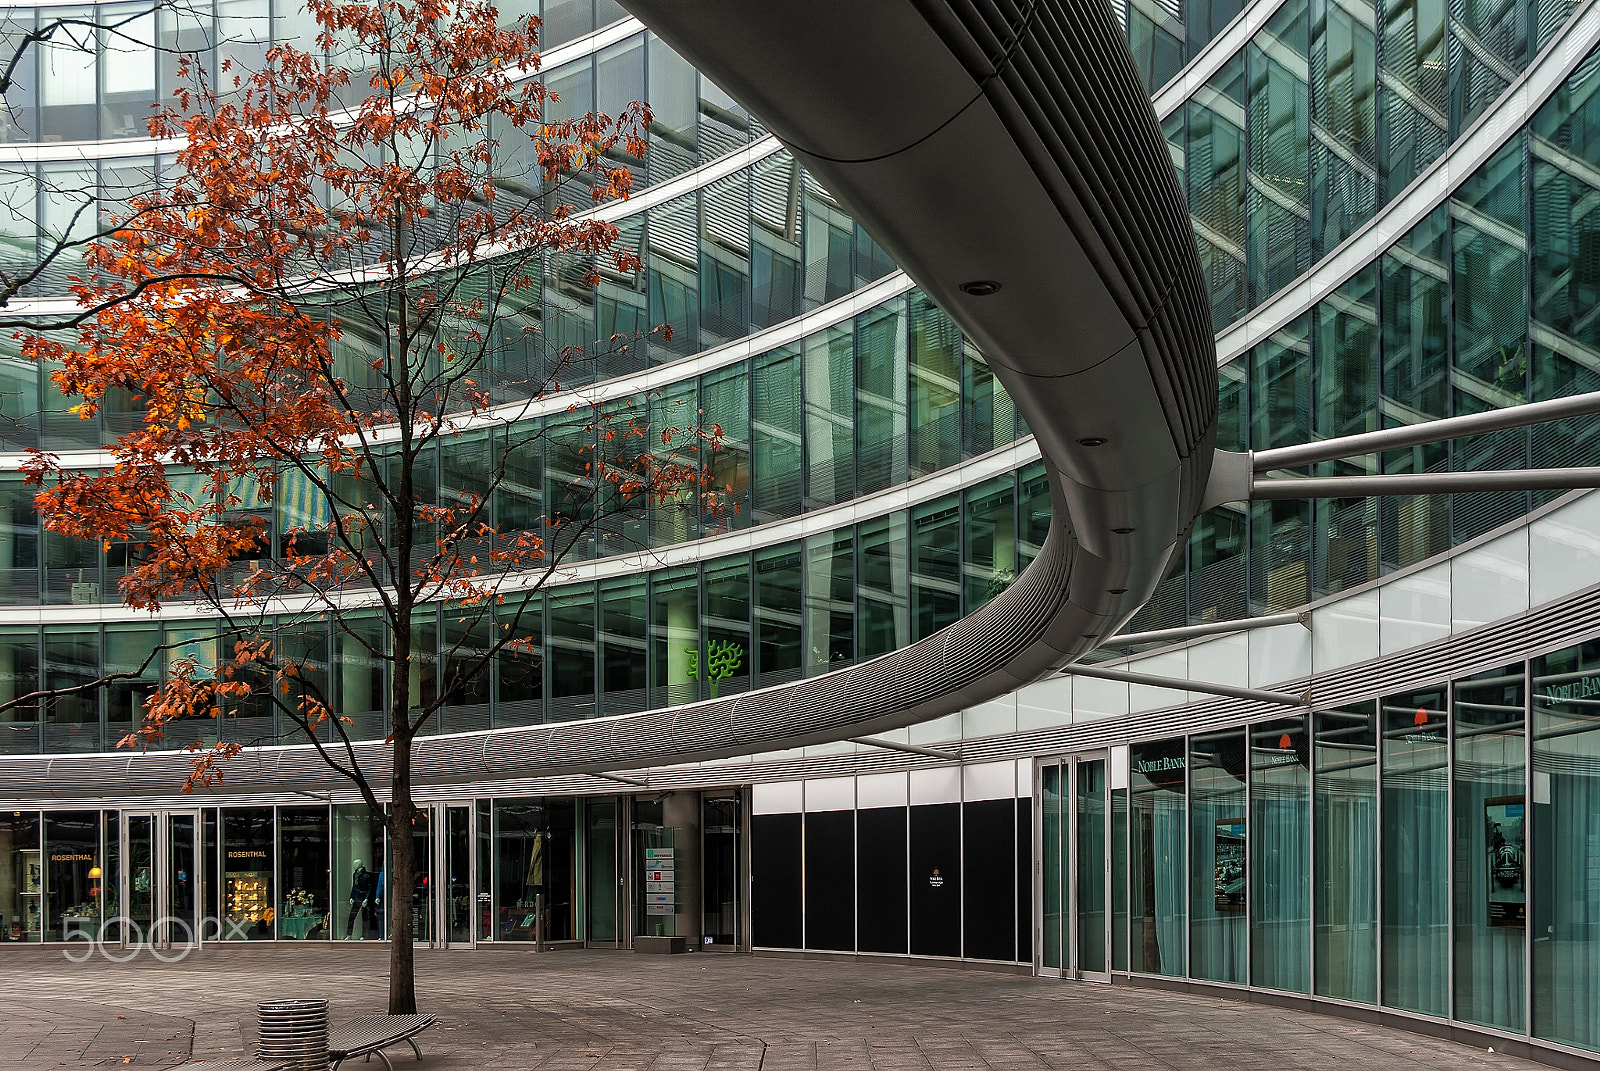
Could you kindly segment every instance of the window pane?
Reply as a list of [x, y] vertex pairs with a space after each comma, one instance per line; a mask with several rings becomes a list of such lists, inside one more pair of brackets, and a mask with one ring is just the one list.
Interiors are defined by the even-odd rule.
[[914, 638], [919, 641], [952, 623], [960, 617], [960, 511], [957, 499], [953, 495], [913, 508], [911, 520], [911, 551], [910, 564]]
[[[505, 941], [570, 940], [575, 936], [576, 869], [575, 864], [575, 804], [569, 799], [549, 798], [495, 802], [494, 809], [496, 873], [494, 910], [497, 923], [493, 939]], [[535, 913], [542, 897], [544, 912], [542, 921]]]
[[953, 323], [919, 290], [908, 297], [910, 400], [909, 472], [913, 478], [951, 466], [960, 459], [961, 442], [960, 397], [960, 334]]
[[694, 425], [719, 427], [722, 433], [722, 442], [716, 450], [702, 453], [710, 484], [711, 508], [702, 508], [701, 527], [703, 535], [725, 534], [735, 529], [747, 527], [751, 522], [751, 406], [749, 364], [743, 362], [701, 378], [700, 414], [687, 413], [673, 422], [678, 426]]
[[766, 687], [797, 678], [804, 663], [801, 630], [801, 556], [799, 544], [786, 544], [757, 551], [755, 559], [755, 621], [757, 630], [759, 686]]
[[330, 940], [332, 925], [329, 812], [326, 807], [282, 808], [279, 813], [280, 873], [284, 887], [277, 915], [279, 939]]
[[101, 827], [100, 811], [52, 811], [44, 814], [44, 842], [46, 915], [42, 935], [46, 941], [68, 940], [70, 935], [81, 933], [92, 938], [98, 938], [105, 887], [100, 847]]
[[752, 507], [754, 523], [760, 524], [798, 514], [803, 508], [803, 468], [801, 364], [798, 352], [790, 347], [759, 355], [755, 360], [755, 379], [753, 401]]
[[904, 302], [897, 300], [856, 318], [856, 435], [857, 493], [866, 493], [905, 482], [907, 475], [906, 323]]
[[275, 896], [274, 879], [274, 816], [272, 808], [223, 810], [224, 906], [223, 936], [225, 940], [270, 940], [274, 938]]
[[1241, 983], [1246, 981], [1247, 833], [1244, 730], [1229, 730], [1189, 738], [1191, 865], [1190, 975], [1200, 979]]
[[1574, 994], [1600, 992], [1600, 899], [1596, 896], [1595, 852], [1600, 841], [1600, 719], [1600, 641], [1592, 641], [1532, 661], [1534, 718], [1533, 769], [1534, 956], [1533, 1033], [1540, 1038], [1600, 1050], [1600, 1017], [1595, 1016], [1593, 1000], [1574, 999]]
[[1525, 859], [1526, 795], [1524, 715], [1525, 681], [1522, 663], [1482, 673], [1455, 684], [1455, 839], [1454, 926], [1455, 1019], [1520, 1033], [1524, 1031], [1526, 906]]
[[593, 585], [577, 585], [575, 589], [564, 589], [548, 597], [546, 665], [550, 699], [547, 709], [548, 721], [562, 721], [593, 716], [595, 700], [595, 597]]
[[1250, 727], [1251, 812], [1250, 826], [1254, 840], [1251, 857], [1251, 984], [1295, 993], [1310, 991], [1309, 939], [1311, 854], [1309, 741], [1305, 717], [1270, 721]]
[[1377, 735], [1373, 702], [1316, 714], [1315, 872], [1318, 876], [1315, 912], [1316, 994], [1371, 1004], [1377, 997]]
[[1382, 707], [1383, 863], [1382, 1002], [1387, 1005], [1442, 1017], [1448, 1014], [1448, 909], [1447, 720], [1444, 691], [1434, 689], [1384, 698]]
[[652, 677], [650, 706], [671, 706], [696, 701], [702, 697], [705, 657], [700, 641], [699, 616], [699, 570], [692, 567], [687, 569], [665, 570], [653, 573], [650, 578], [651, 599]]
[[347, 805], [333, 807], [333, 907], [330, 921], [331, 937], [346, 939], [379, 939], [384, 935], [386, 923], [382, 879], [385, 837], [382, 820], [363, 805]]
[[1185, 846], [1186, 842], [1186, 760], [1183, 739], [1132, 745], [1130, 754], [1131, 770], [1129, 884], [1131, 933], [1130, 964], [1133, 971], [1181, 977], [1186, 973], [1185, 947], [1187, 943]]
[[986, 361], [971, 341], [963, 338], [962, 382], [962, 435], [964, 456], [976, 456], [1012, 442], [1015, 436], [1015, 417], [1012, 402], [1005, 388], [993, 374]]
[[730, 672], [719, 680], [719, 695], [747, 690], [751, 685], [754, 656], [750, 642], [750, 624], [751, 600], [749, 558], [742, 555], [705, 565], [702, 586], [704, 601], [703, 635], [708, 652], [716, 645]]
[[855, 588], [853, 531], [847, 531], [810, 538], [806, 542], [807, 576], [806, 598], [807, 614], [808, 669], [819, 672], [849, 664], [854, 658], [854, 600]]
[[848, 326], [836, 326], [805, 339], [803, 362], [804, 394], [806, 414], [806, 450], [808, 474], [806, 492], [806, 509], [815, 509], [852, 499], [855, 487], [854, 378], [853, 336]]
[[[101, 678], [99, 629], [64, 629], [52, 627], [45, 631], [45, 687], [49, 689], [67, 689], [88, 685]], [[99, 690], [89, 690], [46, 700], [44, 746], [47, 752], [64, 751], [91, 751], [101, 749]]]
[[965, 612], [970, 614], [1004, 591], [1016, 576], [1015, 481], [1013, 476], [1006, 475], [965, 491], [965, 530], [964, 554], [966, 595]]
[[910, 629], [907, 513], [901, 511], [886, 517], [864, 522], [858, 526], [859, 565], [858, 582], [859, 651], [862, 658], [870, 658], [910, 644]]

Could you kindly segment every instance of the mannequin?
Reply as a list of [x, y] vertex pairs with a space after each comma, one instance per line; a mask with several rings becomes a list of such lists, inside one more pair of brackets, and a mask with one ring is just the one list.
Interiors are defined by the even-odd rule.
[[345, 939], [352, 939], [353, 926], [358, 913], [362, 916], [363, 931], [361, 936], [364, 940], [376, 924], [376, 877], [366, 869], [362, 860], [358, 858], [353, 861], [354, 867], [351, 879], [349, 899], [350, 909], [347, 918]]

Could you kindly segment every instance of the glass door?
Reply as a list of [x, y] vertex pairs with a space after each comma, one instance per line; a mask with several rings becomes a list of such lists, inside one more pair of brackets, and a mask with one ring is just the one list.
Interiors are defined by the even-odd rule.
[[196, 893], [199, 886], [198, 865], [200, 857], [197, 845], [198, 815], [191, 813], [167, 813], [165, 817], [165, 882], [166, 902], [161, 913], [169, 920], [164, 930], [169, 944], [198, 944], [200, 937], [199, 898]]
[[121, 857], [127, 861], [118, 876], [122, 923], [117, 929], [124, 947], [144, 946], [159, 949], [200, 944], [202, 923], [198, 911], [199, 815], [195, 812], [124, 812], [120, 829]]
[[475, 942], [474, 912], [475, 862], [474, 810], [468, 805], [446, 805], [439, 808], [439, 828], [443, 831], [436, 844], [438, 855], [433, 870], [438, 877], [436, 893], [438, 946], [448, 948], [471, 948]]
[[703, 942], [706, 950], [737, 951], [742, 945], [744, 895], [742, 891], [740, 857], [743, 840], [742, 833], [743, 810], [741, 796], [735, 795], [727, 798], [705, 798], [702, 802], [702, 854]]
[[121, 934], [123, 947], [147, 945], [159, 914], [156, 905], [157, 875], [161, 872], [158, 862], [158, 815], [150, 813], [132, 813], [124, 811], [123, 815], [121, 855], [126, 862], [120, 874]]
[[1035, 969], [1040, 975], [1110, 982], [1110, 820], [1107, 753], [1099, 751], [1043, 760], [1037, 768], [1037, 799], [1041, 811], [1036, 844]]
[[1107, 792], [1107, 762], [1104, 752], [1093, 756], [1077, 756], [1073, 758], [1074, 870], [1073, 905], [1075, 952], [1073, 959], [1076, 977], [1106, 982], [1110, 981], [1108, 950], [1110, 942], [1110, 921], [1108, 913], [1110, 874]]
[[626, 931], [621, 924], [624, 911], [624, 857], [618, 846], [622, 839], [621, 812], [617, 799], [613, 798], [591, 798], [585, 801], [584, 816], [586, 880], [586, 940], [589, 944], [622, 947]]

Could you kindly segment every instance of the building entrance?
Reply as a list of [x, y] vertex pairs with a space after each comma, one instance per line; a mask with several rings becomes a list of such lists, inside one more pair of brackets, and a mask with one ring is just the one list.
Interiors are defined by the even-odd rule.
[[[132, 812], [123, 811], [120, 827], [120, 856], [127, 861], [119, 876], [118, 902], [122, 910], [110, 914], [105, 937], [117, 940], [125, 947], [173, 948], [200, 944], [203, 939], [225, 936], [215, 932], [206, 934], [198, 911], [201, 877], [196, 868], [201, 856], [199, 811]], [[269, 908], [263, 898], [262, 911]]]
[[1107, 751], [1094, 751], [1043, 760], [1037, 765], [1036, 792], [1040, 814], [1036, 859], [1035, 969], [1041, 975], [1110, 982], [1111, 886], [1109, 765]]

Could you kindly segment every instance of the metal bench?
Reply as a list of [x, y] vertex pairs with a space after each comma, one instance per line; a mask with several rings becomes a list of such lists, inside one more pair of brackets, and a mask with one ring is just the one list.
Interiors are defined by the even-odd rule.
[[362, 1017], [336, 1029], [330, 1029], [328, 1037], [329, 1058], [333, 1068], [338, 1068], [343, 1061], [353, 1056], [361, 1056], [368, 1060], [375, 1053], [391, 1071], [393, 1065], [382, 1049], [405, 1042], [411, 1046], [418, 1060], [422, 1060], [422, 1053], [413, 1038], [436, 1021], [435, 1016], [419, 1014], [377, 1015]]

